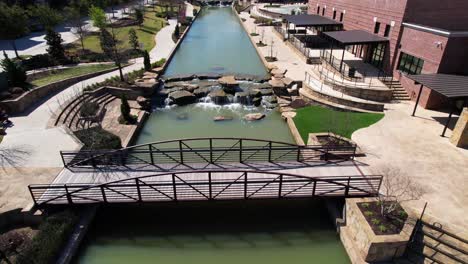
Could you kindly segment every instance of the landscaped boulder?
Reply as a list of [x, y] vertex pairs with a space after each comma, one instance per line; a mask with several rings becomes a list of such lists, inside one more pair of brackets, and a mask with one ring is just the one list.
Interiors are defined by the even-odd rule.
[[142, 79], [154, 79], [158, 78], [158, 74], [154, 72], [148, 71], [147, 71], [143, 73], [143, 75]]
[[212, 119], [216, 122], [221, 121], [228, 121], [233, 120], [233, 117], [231, 116], [216, 116]]
[[262, 99], [261, 97], [256, 97], [252, 99], [252, 103], [253, 105], [258, 107], [259, 106], [261, 105]]
[[297, 98], [295, 99], [290, 103], [290, 107], [294, 108], [295, 109], [303, 108], [304, 107], [308, 105], [310, 105], [303, 99], [301, 98]]
[[286, 87], [290, 88], [294, 83], [294, 82], [291, 78], [287, 77], [283, 78], [282, 80]]
[[244, 119], [248, 121], [255, 121], [263, 119], [265, 116], [265, 114], [261, 113], [250, 113], [252, 114], [248, 114], [244, 116]]
[[282, 79], [273, 78], [267, 83], [270, 85], [274, 88], [284, 88], [285, 86], [284, 81], [283, 83]]
[[273, 90], [271, 89], [261, 89], [260, 91], [262, 96], [268, 96], [273, 95]]
[[276, 69], [272, 69], [271, 72], [272, 75], [281, 74], [283, 75], [286, 74], [287, 70], [283, 69], [275, 68]]
[[187, 91], [183, 90], [179, 90], [181, 91], [176, 91], [169, 94], [169, 98], [171, 99], [173, 104], [181, 105], [185, 105], [193, 103], [196, 101], [196, 96], [191, 93]]
[[238, 86], [238, 82], [236, 81], [234, 76], [224, 76], [218, 79], [219, 84], [223, 87], [223, 90], [227, 93], [234, 94], [236, 91], [236, 87]]
[[188, 75], [182, 75], [164, 76], [163, 78], [166, 83], [180, 81], [188, 81], [194, 79], [194, 75], [190, 74], [186, 74]]
[[146, 110], [150, 109], [151, 103], [150, 105], [150, 100], [149, 100], [146, 98], [142, 96], [138, 96], [136, 100], [136, 101], [139, 105], [141, 109]]
[[221, 105], [229, 103], [229, 100], [227, 94], [222, 90], [217, 90], [209, 93], [208, 95], [215, 104], [217, 104]]
[[202, 87], [200, 88], [199, 88], [193, 91], [193, 94], [198, 98], [206, 97], [210, 92], [210, 89], [207, 87]]
[[135, 83], [134, 83], [137, 87], [146, 88], [155, 88], [157, 86], [158, 82], [157, 83], [156, 79], [140, 79], [142, 78], [135, 80]]
[[221, 75], [216, 73], [201, 73], [203, 74], [198, 74], [194, 76], [201, 80], [210, 79], [217, 79], [221, 77]]
[[249, 92], [250, 96], [253, 97], [261, 97], [262, 95], [261, 90], [259, 89], [251, 89]]
[[296, 112], [289, 111], [287, 112], [283, 112], [281, 115], [281, 116], [285, 121], [287, 118], [291, 118], [291, 119], [295, 117], [296, 116]]

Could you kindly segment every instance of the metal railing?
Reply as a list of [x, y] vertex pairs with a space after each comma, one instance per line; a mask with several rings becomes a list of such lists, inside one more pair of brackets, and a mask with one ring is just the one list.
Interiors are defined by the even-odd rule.
[[41, 185], [30, 185], [29, 190], [36, 206], [55, 205], [65, 205], [89, 203], [128, 203], [184, 201], [253, 199], [271, 199], [325, 197], [354, 197], [373, 196], [377, 195], [383, 176], [321, 177], [316, 178], [286, 173], [247, 171], [215, 171], [193, 171], [173, 173], [168, 173], [131, 178], [96, 185], [90, 184], [63, 184]]
[[269, 162], [278, 162], [297, 161], [302, 162], [322, 160], [346, 160], [354, 158], [357, 146], [353, 144], [332, 146], [331, 145], [301, 146], [289, 143], [255, 139], [233, 138], [193, 138], [164, 141], [130, 147], [117, 150], [60, 151], [64, 167], [83, 167], [143, 165], [180, 164], [188, 164], [192, 163], [203, 164], [230, 163]]

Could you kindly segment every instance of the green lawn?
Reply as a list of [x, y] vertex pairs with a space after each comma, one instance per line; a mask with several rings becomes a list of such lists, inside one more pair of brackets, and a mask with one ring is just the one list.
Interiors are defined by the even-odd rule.
[[35, 86], [43, 86], [51, 83], [70, 78], [94, 72], [102, 71], [116, 67], [114, 64], [98, 64], [94, 65], [84, 66], [79, 66], [62, 70], [56, 71], [55, 73], [51, 72], [50, 74], [31, 81], [31, 84]]
[[311, 106], [303, 108], [297, 110], [297, 114], [294, 121], [299, 132], [304, 141], [307, 142], [309, 133], [314, 133], [327, 132], [329, 131], [350, 139], [353, 132], [361, 128], [367, 127], [377, 122], [383, 118], [384, 114], [370, 113], [359, 113], [338, 111], [318, 106]]
[[[143, 24], [141, 27], [137, 26], [132, 26], [116, 28], [114, 30], [116, 37], [119, 41], [118, 46], [120, 50], [124, 50], [131, 49], [129, 42], [129, 36], [128, 32], [132, 27], [137, 33], [139, 42], [143, 44], [143, 48], [149, 51], [156, 45], [155, 40], [155, 36], [158, 31], [166, 24], [165, 20], [156, 16], [158, 9], [157, 7], [154, 12], [151, 7], [150, 8], [145, 9], [145, 19]], [[84, 38], [84, 45], [85, 49], [90, 50], [97, 53], [102, 53], [102, 50], [100, 46], [99, 33], [92, 33]], [[79, 40], [74, 42], [70, 51], [75, 51], [81, 48], [81, 44]]]

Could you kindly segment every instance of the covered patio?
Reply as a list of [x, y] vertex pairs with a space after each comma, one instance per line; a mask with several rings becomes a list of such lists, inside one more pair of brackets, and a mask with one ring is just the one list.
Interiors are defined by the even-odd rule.
[[[389, 41], [388, 39], [362, 30], [351, 30], [347, 31], [343, 31], [323, 32], [322, 36], [331, 43], [330, 51], [322, 50], [321, 57], [330, 63], [336, 70], [353, 79], [357, 69], [363, 76], [372, 76], [377, 74], [379, 76], [383, 66], [384, 57]], [[358, 59], [345, 61], [345, 57], [348, 50], [349, 55], [353, 54]], [[341, 59], [334, 57], [334, 50]]]
[[443, 130], [441, 136], [444, 137], [448, 126], [452, 117], [453, 113], [457, 110], [457, 102], [461, 102], [462, 106], [467, 106], [468, 102], [468, 76], [447, 74], [436, 73], [432, 74], [408, 75], [407, 77], [415, 82], [415, 84], [420, 85], [420, 87], [414, 108], [411, 116], [415, 116], [417, 107], [422, 94], [423, 87], [426, 87], [431, 90], [436, 92], [445, 97], [448, 101], [450, 106], [450, 110], [448, 118], [446, 122]]

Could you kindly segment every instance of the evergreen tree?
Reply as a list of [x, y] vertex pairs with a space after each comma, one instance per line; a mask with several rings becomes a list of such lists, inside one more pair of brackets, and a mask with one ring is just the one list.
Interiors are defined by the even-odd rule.
[[60, 62], [64, 62], [65, 60], [65, 51], [63, 46], [62, 45], [62, 41], [63, 41], [60, 34], [54, 31], [50, 28], [48, 28], [46, 34], [45, 39], [48, 46], [47, 51], [55, 61]]
[[137, 37], [136, 31], [132, 28], [131, 28], [128, 33], [129, 35], [129, 43], [131, 47], [135, 50], [138, 50], [139, 46], [138, 35]]
[[138, 8], [137, 7], [134, 11], [135, 17], [136, 20], [138, 25], [139, 25], [140, 28], [144, 21], [144, 15], [143, 10], [142, 10]]
[[16, 63], [9, 58], [5, 51], [3, 51], [4, 58], [0, 63], [0, 65], [6, 73], [9, 86], [11, 87], [20, 86], [20, 87], [24, 85], [26, 81], [27, 76], [25, 71], [20, 64]]
[[121, 115], [122, 119], [126, 121], [131, 121], [130, 110], [131, 112], [129, 104], [125, 95], [124, 94], [121, 98], [121, 107], [120, 105]]
[[180, 36], [180, 31], [178, 23], [175, 28], [174, 35], [178, 40]]
[[28, 18], [26, 12], [21, 7], [17, 5], [9, 6], [1, 1], [0, 4], [0, 39], [9, 40], [15, 52], [16, 57], [19, 58], [16, 43], [16, 39], [28, 33]]
[[146, 71], [147, 71], [151, 70], [152, 66], [151, 65], [150, 58], [149, 54], [147, 50], [145, 50], [144, 53], [144, 67]]

